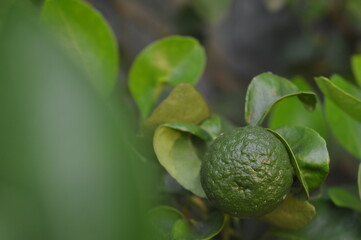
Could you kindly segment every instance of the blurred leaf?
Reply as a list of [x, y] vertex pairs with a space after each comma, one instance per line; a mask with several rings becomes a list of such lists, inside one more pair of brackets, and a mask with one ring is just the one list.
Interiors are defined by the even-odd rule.
[[[333, 133], [340, 144], [349, 152], [356, 157], [361, 160], [361, 123], [357, 121], [342, 110], [345, 108], [339, 107], [329, 99], [326, 96], [325, 101], [325, 107], [326, 117], [330, 127]], [[352, 86], [347, 88], [347, 90], [352, 90], [349, 92], [361, 98], [361, 92]], [[340, 82], [347, 83], [338, 75], [333, 75], [332, 80], [336, 79]]]
[[315, 78], [317, 84], [325, 96], [328, 98], [345, 112], [358, 121], [361, 122], [361, 91], [351, 84], [345, 81], [342, 77], [338, 75], [334, 75], [330, 80], [324, 77]]
[[278, 76], [271, 73], [264, 73], [253, 78], [248, 88], [246, 97], [245, 112], [245, 119], [248, 124], [253, 125], [260, 125], [275, 104], [280, 101], [289, 97], [297, 96], [304, 104], [305, 108], [309, 110], [314, 110], [317, 100], [315, 94], [311, 92], [301, 91], [292, 83], [288, 80], [284, 78]]
[[169, 207], [162, 206], [151, 210], [150, 215], [150, 219], [159, 235], [159, 240], [208, 240], [212, 238], [216, 235], [222, 230], [224, 223], [224, 216], [219, 212], [210, 212], [207, 218], [203, 221], [198, 221], [192, 220], [188, 221], [179, 211], [173, 208]]
[[182, 221], [178, 221], [175, 225], [173, 229], [173, 235], [175, 240], [207, 240], [211, 239], [219, 233], [223, 229], [224, 221], [224, 215], [219, 212], [211, 212], [207, 220], [203, 222], [198, 222], [194, 224], [184, 220]]
[[[302, 103], [297, 99], [293, 98], [288, 98], [278, 103], [274, 107], [270, 116], [269, 121], [269, 128], [276, 129], [285, 126], [289, 125], [294, 126], [296, 125], [309, 127], [315, 130], [324, 138], [326, 137], [326, 126], [322, 110], [320, 103], [316, 105], [315, 111], [311, 112], [308, 111], [302, 107]], [[312, 91], [312, 88], [308, 84], [303, 78], [298, 77], [292, 81], [300, 90], [305, 91]]]
[[201, 161], [198, 157], [193, 146], [189, 135], [165, 126], [159, 126], [154, 135], [153, 146], [158, 159], [161, 164], [176, 181], [186, 189], [201, 197], [205, 197], [205, 194], [201, 185], [200, 178]]
[[261, 217], [261, 219], [271, 224], [272, 225], [282, 229], [296, 231], [301, 229], [313, 219], [316, 214], [315, 207], [307, 201], [301, 200], [294, 198], [290, 193], [286, 198], [281, 204], [281, 205], [272, 212], [266, 215]]
[[138, 56], [132, 66], [129, 76], [129, 85], [130, 91], [140, 111], [142, 121], [147, 118], [163, 87], [167, 84], [174, 86], [181, 83], [188, 83], [195, 84], [199, 79], [203, 71], [205, 64], [205, 53], [203, 48], [195, 39], [188, 37], [174, 36], [159, 40], [145, 48]]
[[264, 3], [269, 11], [274, 12], [276, 12], [280, 10], [284, 7], [287, 2], [287, 0], [263, 0]]
[[348, 208], [356, 211], [361, 212], [361, 201], [356, 194], [343, 188], [338, 187], [328, 188], [328, 193], [332, 201], [336, 206], [341, 207]]
[[77, 0], [46, 0], [42, 10], [42, 20], [50, 26], [68, 52], [84, 69], [92, 83], [101, 93], [108, 94], [112, 91], [116, 83], [118, 74], [118, 67], [119, 61], [117, 43], [114, 35], [110, 27], [100, 13], [93, 8], [87, 3]]
[[173, 239], [172, 236], [172, 230], [176, 222], [182, 219], [184, 219], [184, 215], [176, 209], [171, 207], [165, 206], [160, 206], [150, 210], [148, 214], [149, 220], [156, 235], [156, 239], [161, 240], [166, 240]]
[[178, 84], [172, 91], [166, 99], [154, 110], [149, 118], [145, 121], [144, 125], [154, 125], [169, 122], [181, 122], [197, 124], [208, 118], [210, 114], [208, 107], [205, 101], [198, 91], [190, 84]]
[[304, 173], [305, 172], [301, 171], [300, 167], [291, 147], [282, 135], [278, 133], [278, 132], [271, 129], [266, 129], [269, 131], [275, 135], [275, 136], [281, 140], [289, 154], [290, 159], [295, 173], [298, 179], [301, 184], [304, 191], [308, 199], [310, 197], [309, 192], [309, 188], [307, 183], [305, 179]]
[[7, 17], [9, 10], [11, 7], [17, 0], [2, 0], [4, 1], [0, 1], [0, 31], [1, 29], [1, 28], [4, 22]]
[[361, 2], [358, 0], [349, 0], [345, 2], [345, 16], [351, 20], [350, 22], [353, 23], [353, 27], [357, 29], [359, 31], [361, 30], [360, 23], [359, 25], [361, 18]]
[[352, 70], [356, 80], [360, 87], [361, 85], [361, 54], [356, 54], [358, 55], [353, 55], [351, 59], [352, 66]]
[[308, 187], [310, 191], [320, 186], [325, 180], [329, 172], [329, 156], [325, 140], [316, 132], [312, 129], [306, 127], [292, 126], [286, 126], [276, 130], [287, 142], [291, 148], [295, 156], [300, 169]]
[[361, 200], [361, 164], [359, 165], [358, 174], [358, 189], [360, 198]]
[[200, 138], [205, 141], [210, 141], [212, 140], [212, 136], [207, 131], [200, 127], [200, 126], [188, 123], [180, 122], [170, 122], [172, 123], [168, 123], [162, 124], [162, 126], [170, 128], [184, 132], [189, 133]]
[[361, 235], [361, 217], [351, 210], [337, 207], [327, 200], [320, 199], [312, 202], [316, 209], [317, 213], [311, 223], [301, 230], [297, 232], [293, 232], [275, 229], [273, 229], [266, 234], [261, 240], [313, 240], [317, 239], [324, 240], [338, 240], [342, 239], [353, 240], [359, 240]]
[[190, 0], [191, 5], [196, 12], [204, 19], [211, 22], [215, 22], [220, 20], [224, 15], [229, 8], [231, 3], [232, 3], [232, 0], [215, 0], [211, 1], [203, 0]]
[[2, 112], [0, 120], [0, 176], [0, 220], [1, 224], [0, 239], [13, 240], [42, 240], [57, 239], [78, 240], [82, 239], [93, 240], [110, 240], [119, 239], [136, 240], [150, 238], [143, 223], [144, 204], [141, 190], [153, 180], [144, 178], [144, 173], [137, 168], [124, 141], [130, 134], [128, 121], [122, 118], [129, 115], [123, 105], [113, 104], [110, 100], [100, 99], [84, 72], [75, 66], [65, 50], [54, 41], [53, 36], [48, 35], [49, 31], [40, 25], [36, 10], [29, 7], [29, 1], [19, 0], [15, 7], [11, 9], [0, 33], [0, 108]]
[[209, 133], [212, 137], [214, 139], [220, 134], [222, 129], [222, 125], [221, 118], [217, 115], [205, 121], [201, 124], [201, 127]]

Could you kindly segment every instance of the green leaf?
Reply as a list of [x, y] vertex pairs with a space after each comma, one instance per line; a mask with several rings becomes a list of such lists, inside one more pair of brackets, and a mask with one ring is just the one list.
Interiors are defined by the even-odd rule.
[[174, 122], [170, 123], [166, 123], [161, 125], [167, 127], [187, 133], [189, 133], [200, 138], [205, 141], [211, 141], [213, 138], [207, 131], [200, 127], [200, 126], [188, 123], [180, 122]]
[[[343, 111], [344, 108], [339, 107], [328, 98], [326, 96], [325, 103], [325, 107], [326, 117], [333, 134], [341, 145], [349, 152], [356, 157], [361, 160], [361, 123], [356, 120]], [[345, 80], [343, 80], [341, 76], [336, 75], [332, 77], [332, 81], [336, 80], [344, 85], [347, 84]], [[354, 88], [350, 88], [349, 90], [353, 89], [353, 94], [357, 94], [361, 95], [358, 90]]]
[[155, 132], [154, 137], [153, 144], [155, 152], [160, 163], [176, 181], [186, 189], [201, 197], [205, 197], [205, 194], [201, 185], [200, 178], [201, 161], [198, 157], [193, 146], [189, 135], [165, 126], [159, 126]]
[[195, 84], [202, 74], [205, 64], [205, 53], [203, 48], [195, 39], [188, 37], [174, 36], [159, 40], [145, 48], [137, 57], [131, 68], [129, 78], [129, 85], [130, 91], [140, 111], [142, 121], [147, 118], [163, 87], [167, 84], [174, 86], [181, 83], [188, 83]]
[[361, 201], [355, 193], [346, 189], [338, 187], [328, 188], [328, 194], [333, 203], [337, 206], [340, 207], [348, 208], [356, 211], [361, 212]]
[[325, 96], [328, 98], [345, 112], [358, 121], [361, 122], [361, 91], [351, 84], [347, 82], [341, 77], [337, 75], [334, 75], [331, 80], [324, 77], [315, 78], [317, 84]]
[[219, 212], [210, 212], [207, 217], [204, 221], [188, 220], [177, 210], [173, 208], [164, 206], [161, 206], [153, 209], [149, 212], [150, 220], [157, 234], [158, 234], [157, 239], [162, 240], [167, 240], [171, 239], [178, 240], [207, 240], [212, 238], [218, 234], [222, 230], [224, 223], [224, 216]]
[[176, 209], [171, 207], [165, 206], [160, 206], [150, 210], [148, 214], [149, 220], [150, 223], [154, 232], [159, 240], [167, 240], [172, 239], [172, 231], [173, 227], [177, 221], [178, 221], [185, 218], [183, 214]]
[[296, 96], [303, 102], [305, 107], [310, 111], [314, 110], [317, 100], [315, 93], [305, 91], [301, 91], [292, 83], [288, 80], [284, 78], [278, 76], [271, 73], [264, 73], [253, 78], [248, 88], [246, 97], [245, 110], [245, 119], [248, 124], [253, 125], [260, 125], [275, 104], [280, 101], [287, 98]]
[[63, 46], [67, 49], [69, 53], [79, 64], [84, 70], [94, 86], [102, 93], [109, 94], [113, 89], [116, 83], [118, 75], [118, 69], [119, 61], [117, 45], [114, 34], [105, 20], [98, 11], [93, 8], [87, 3], [77, 0], [46, 0], [43, 7], [42, 14], [42, 20], [47, 23], [58, 37]]
[[205, 121], [201, 124], [201, 128], [202, 128], [209, 133], [212, 137], [212, 139], [215, 139], [221, 133], [222, 129], [222, 123], [221, 118], [217, 115]]
[[296, 232], [292, 232], [278, 229], [273, 229], [264, 236], [261, 240], [313, 240], [317, 239], [324, 240], [338, 240], [342, 239], [353, 240], [359, 240], [361, 235], [361, 218], [351, 210], [337, 207], [329, 201], [324, 199], [319, 199], [311, 202], [316, 208], [317, 214], [310, 224], [309, 224], [301, 230]]
[[219, 212], [211, 212], [206, 220], [202, 222], [197, 222], [192, 225], [189, 221], [181, 220], [176, 223], [173, 229], [173, 239], [178, 240], [207, 240], [211, 239], [219, 233], [223, 229], [224, 221], [224, 216]]
[[288, 143], [283, 137], [283, 136], [276, 131], [275, 131], [271, 129], [266, 129], [272, 133], [281, 140], [289, 154], [290, 159], [294, 170], [297, 177], [302, 186], [305, 193], [308, 198], [309, 198], [309, 188], [307, 183], [305, 179], [304, 173], [301, 170], [297, 160], [294, 153], [292, 149]]
[[329, 156], [325, 140], [314, 130], [306, 127], [294, 126], [286, 126], [276, 130], [287, 142], [291, 148], [295, 156], [301, 172], [308, 187], [310, 191], [316, 188], [322, 184], [325, 180], [329, 172]]
[[326, 117], [333, 134], [336, 138], [339, 143], [350, 153], [357, 158], [361, 160], [361, 123], [357, 121], [344, 112], [341, 108], [337, 107], [332, 101], [326, 98], [325, 101], [325, 107]]
[[360, 198], [361, 200], [361, 164], [359, 165], [358, 174], [358, 189]]
[[168, 122], [181, 122], [197, 124], [210, 117], [210, 113], [208, 107], [205, 101], [198, 91], [190, 84], [178, 84], [172, 91], [166, 99], [154, 110], [149, 118], [145, 121], [144, 125], [155, 125]]
[[356, 80], [360, 87], [361, 85], [361, 54], [356, 54], [358, 55], [353, 55], [351, 59], [352, 70]]
[[[302, 103], [296, 98], [288, 98], [276, 104], [272, 112], [269, 119], [268, 124], [270, 128], [275, 129], [285, 126], [289, 125], [293, 125], [306, 126], [311, 128], [315, 130], [325, 139], [327, 133], [326, 126], [321, 106], [320, 103], [316, 105], [315, 111], [311, 112], [308, 111], [302, 107]], [[308, 84], [303, 78], [297, 77], [292, 81], [300, 90], [305, 91], [312, 91], [312, 88]]]
[[290, 193], [279, 207], [272, 212], [260, 218], [272, 225], [282, 229], [295, 231], [301, 229], [313, 219], [316, 214], [315, 207], [307, 201], [301, 200], [294, 198]]
[[213, 1], [203, 0], [191, 0], [190, 3], [192, 7], [201, 17], [207, 21], [214, 22], [219, 21], [224, 15], [229, 8], [229, 7], [232, 2], [231, 0], [217, 0]]

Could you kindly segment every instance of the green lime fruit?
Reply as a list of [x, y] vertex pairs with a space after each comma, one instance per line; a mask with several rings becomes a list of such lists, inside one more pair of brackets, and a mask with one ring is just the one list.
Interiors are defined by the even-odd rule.
[[209, 200], [224, 212], [230, 215], [244, 218], [261, 216], [270, 212], [276, 208], [284, 199], [289, 192], [293, 181], [293, 168], [286, 148], [283, 144], [275, 135], [263, 128], [259, 127], [248, 126], [246, 127], [238, 128], [217, 138], [209, 148], [205, 155], [201, 168], [201, 180], [202, 186]]

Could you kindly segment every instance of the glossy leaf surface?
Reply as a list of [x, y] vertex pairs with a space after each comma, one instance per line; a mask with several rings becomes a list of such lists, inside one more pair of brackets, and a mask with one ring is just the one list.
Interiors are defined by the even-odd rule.
[[301, 200], [294, 198], [290, 193], [279, 207], [272, 212], [260, 218], [274, 226], [282, 229], [295, 231], [301, 229], [313, 219], [316, 214], [315, 207], [307, 201]]
[[205, 130], [202, 128], [200, 126], [188, 123], [180, 122], [171, 122], [173, 123], [168, 123], [162, 124], [162, 126], [167, 127], [184, 132], [189, 133], [200, 138], [205, 141], [211, 141], [213, 137]]
[[62, 44], [85, 71], [95, 87], [102, 93], [108, 94], [114, 89], [118, 74], [118, 50], [116, 41], [113, 33], [108, 24], [98, 11], [92, 8], [90, 4], [77, 0], [46, 0], [43, 7], [42, 14], [42, 20], [52, 28]]
[[166, 99], [154, 110], [149, 118], [145, 121], [144, 125], [154, 125], [169, 122], [181, 122], [197, 124], [208, 118], [210, 114], [208, 107], [205, 101], [198, 91], [190, 84], [178, 84], [172, 91]]
[[351, 84], [345, 81], [342, 77], [336, 75], [332, 77], [332, 81], [324, 77], [320, 77], [316, 78], [316, 82], [319, 87], [325, 96], [329, 99], [346, 113], [348, 114], [356, 120], [361, 122], [361, 91]]
[[264, 73], [253, 78], [248, 88], [246, 97], [245, 110], [245, 119], [248, 124], [253, 125], [260, 125], [275, 104], [280, 101], [287, 98], [297, 96], [308, 110], [312, 111], [315, 107], [317, 100], [315, 93], [305, 91], [301, 91], [292, 83], [288, 80], [279, 76], [275, 75], [271, 73]]
[[205, 194], [201, 185], [200, 178], [201, 161], [198, 157], [193, 146], [189, 135], [165, 126], [159, 126], [154, 135], [153, 146], [158, 159], [161, 164], [176, 181], [186, 189], [201, 197], [205, 197]]
[[333, 188], [328, 189], [328, 193], [333, 203], [337, 206], [351, 209], [356, 211], [361, 212], [361, 201], [358, 197], [358, 195], [344, 188], [337, 187], [333, 187]]
[[214, 139], [221, 133], [222, 129], [222, 121], [220, 117], [216, 115], [209, 119], [205, 121], [201, 124], [201, 128], [202, 128], [209, 133], [212, 137]]
[[300, 167], [293, 151], [291, 147], [283, 136], [279, 133], [278, 132], [271, 129], [266, 129], [271, 132], [275, 135], [275, 136], [279, 138], [286, 148], [287, 152], [288, 151], [291, 162], [295, 173], [304, 191], [308, 198], [309, 198], [309, 188], [304, 175], [300, 168]]
[[325, 180], [329, 172], [329, 156], [325, 140], [316, 132], [312, 129], [306, 127], [292, 126], [287, 126], [276, 130], [287, 142], [291, 148], [295, 156], [301, 172], [308, 187], [310, 191], [316, 188], [322, 184]]
[[[349, 152], [356, 157], [361, 160], [361, 123], [356, 120], [343, 111], [343, 108], [338, 107], [331, 99], [325, 98], [325, 107], [326, 117], [333, 134], [341, 145]], [[347, 90], [351, 90], [354, 95], [361, 97], [361, 92], [357, 89], [352, 86]], [[332, 80], [338, 79], [338, 82], [343, 82], [346, 87], [347, 83], [340, 76], [336, 75], [332, 77]]]
[[[280, 102], [275, 105], [270, 115], [268, 127], [275, 129], [285, 126], [304, 126], [309, 127], [315, 130], [324, 138], [326, 137], [326, 126], [325, 121], [320, 103], [316, 105], [315, 111], [311, 112], [306, 110], [303, 106], [301, 102], [296, 98], [288, 98]], [[292, 81], [300, 90], [305, 91], [313, 91], [310, 85], [301, 77], [297, 77]]]
[[216, 235], [222, 230], [224, 222], [224, 217], [222, 213], [216, 212], [210, 212], [206, 220], [200, 221], [192, 220], [190, 221], [185, 218], [182, 213], [175, 209], [170, 207], [163, 206], [153, 209], [149, 212], [150, 220], [158, 236], [157, 236], [159, 240], [167, 240], [171, 239], [178, 240], [206, 240], [210, 239]]
[[181, 83], [188, 83], [195, 84], [202, 74], [205, 64], [205, 55], [203, 47], [194, 39], [190, 37], [173, 36], [159, 40], [145, 48], [138, 56], [132, 66], [129, 77], [129, 85], [130, 91], [140, 111], [142, 121], [147, 118], [163, 87], [167, 84], [174, 86]]

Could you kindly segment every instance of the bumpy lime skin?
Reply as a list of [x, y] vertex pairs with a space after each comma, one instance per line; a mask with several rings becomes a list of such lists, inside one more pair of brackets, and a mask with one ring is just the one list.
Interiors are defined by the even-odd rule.
[[293, 171], [287, 150], [280, 140], [270, 132], [260, 127], [246, 126], [248, 127], [238, 128], [217, 138], [206, 153], [201, 168], [201, 182], [208, 199], [224, 212], [233, 216], [245, 218], [261, 216], [270, 212], [276, 208], [282, 201], [290, 190], [293, 180]]

